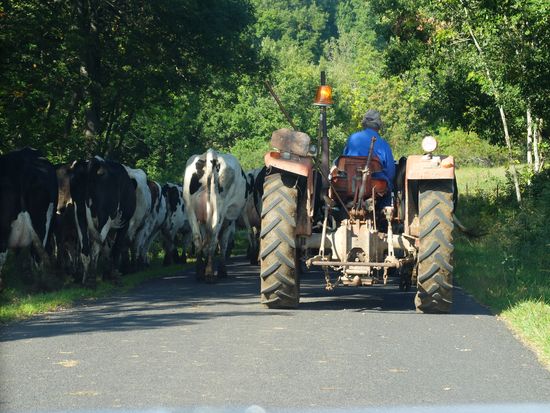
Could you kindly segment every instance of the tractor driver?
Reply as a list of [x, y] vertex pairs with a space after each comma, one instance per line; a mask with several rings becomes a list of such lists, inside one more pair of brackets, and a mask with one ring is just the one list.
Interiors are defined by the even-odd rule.
[[379, 160], [383, 170], [372, 174], [373, 178], [379, 179], [383, 179], [387, 182], [389, 191], [383, 197], [377, 205], [383, 207], [391, 205], [391, 193], [393, 190], [393, 182], [395, 175], [395, 164], [392, 152], [388, 143], [380, 136], [379, 132], [382, 126], [382, 122], [380, 114], [377, 110], [369, 109], [365, 114], [361, 123], [363, 129], [350, 135], [346, 143], [343, 153], [344, 156], [362, 156], [367, 157], [369, 154], [372, 136], [376, 138], [373, 148], [373, 156], [376, 156]]

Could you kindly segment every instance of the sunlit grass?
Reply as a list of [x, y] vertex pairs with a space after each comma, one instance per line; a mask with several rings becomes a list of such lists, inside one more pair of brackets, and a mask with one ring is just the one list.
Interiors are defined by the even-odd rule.
[[[544, 266], [546, 261], [544, 257], [539, 256], [539, 250], [527, 251], [528, 246], [523, 247], [522, 251], [511, 249], [510, 237], [517, 236], [518, 227], [514, 228], [516, 233], [512, 233], [506, 222], [513, 221], [519, 210], [518, 205], [506, 194], [506, 181], [504, 168], [477, 168], [469, 167], [457, 170], [457, 182], [461, 194], [457, 214], [463, 222], [481, 236], [475, 237], [467, 237], [457, 231], [455, 239], [455, 274], [457, 282], [480, 302], [490, 307], [493, 312], [502, 317], [516, 334], [538, 354], [540, 361], [550, 368], [550, 274]], [[529, 233], [521, 235], [529, 237]]]
[[504, 191], [506, 180], [506, 168], [502, 166], [491, 168], [477, 167], [469, 166], [456, 169], [456, 176], [459, 193], [466, 196], [487, 193], [492, 193], [496, 195], [497, 190], [504, 193]]
[[531, 346], [538, 355], [541, 361], [550, 367], [550, 306], [548, 302], [529, 300], [518, 303], [500, 314], [508, 322], [512, 329], [518, 333], [523, 338], [527, 345]]
[[509, 327], [527, 344], [536, 352], [542, 362], [550, 368], [550, 283], [547, 274], [543, 269], [524, 267], [506, 257], [499, 248], [493, 237], [488, 236], [480, 240], [469, 240], [463, 237], [457, 237], [455, 244], [455, 274], [457, 282], [480, 302], [490, 307], [493, 312], [506, 320]]

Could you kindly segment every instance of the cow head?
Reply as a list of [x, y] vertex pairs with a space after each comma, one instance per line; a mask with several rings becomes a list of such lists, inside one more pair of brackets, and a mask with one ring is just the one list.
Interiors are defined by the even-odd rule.
[[70, 183], [72, 172], [71, 168], [71, 164], [63, 164], [55, 166], [58, 185], [58, 193], [57, 214], [61, 215], [65, 212], [66, 208], [72, 204], [73, 202], [71, 195]]

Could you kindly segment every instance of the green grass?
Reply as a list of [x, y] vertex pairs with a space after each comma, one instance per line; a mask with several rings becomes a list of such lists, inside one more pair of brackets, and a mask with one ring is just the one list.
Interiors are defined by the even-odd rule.
[[484, 236], [474, 237], [467, 237], [457, 232], [455, 239], [455, 276], [458, 283], [478, 300], [504, 319], [511, 330], [537, 354], [541, 362], [550, 368], [550, 276], [547, 251], [548, 243], [542, 232], [535, 234], [528, 225], [522, 225], [521, 219], [534, 220], [537, 214], [527, 206], [519, 208], [510, 193], [510, 189], [506, 182], [504, 168], [474, 168], [470, 167], [457, 170], [457, 181], [460, 193], [457, 215], [464, 224]]
[[547, 273], [543, 269], [520, 265], [513, 257], [507, 257], [498, 247], [498, 240], [491, 236], [476, 240], [469, 240], [463, 237], [458, 237], [456, 241], [455, 262], [455, 273], [457, 282], [480, 302], [489, 306], [494, 313], [502, 317], [516, 334], [538, 354], [540, 360], [550, 368], [550, 284]]
[[500, 192], [499, 196], [505, 194], [506, 177], [506, 168], [502, 166], [491, 168], [469, 166], [456, 169], [456, 175], [458, 188], [460, 194], [465, 196], [478, 195], [483, 195], [492, 192], [496, 195], [497, 190]]
[[99, 282], [96, 289], [90, 289], [72, 286], [58, 291], [46, 293], [29, 293], [25, 292], [21, 289], [9, 288], [5, 289], [0, 295], [0, 323], [6, 323], [27, 318], [34, 315], [58, 310], [71, 307], [77, 302], [85, 300], [93, 300], [108, 296], [118, 292], [123, 292], [131, 289], [149, 279], [158, 278], [172, 274], [185, 268], [188, 265], [175, 265], [167, 267], [163, 267], [160, 263], [155, 261], [149, 269], [122, 277], [120, 286], [109, 282]]

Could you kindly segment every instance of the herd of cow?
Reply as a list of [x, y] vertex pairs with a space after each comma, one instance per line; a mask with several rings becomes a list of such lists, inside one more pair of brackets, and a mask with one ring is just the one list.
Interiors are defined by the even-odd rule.
[[[104, 278], [139, 269], [148, 264], [148, 254], [151, 244], [157, 237], [161, 238], [167, 264], [179, 258], [178, 247], [187, 248], [193, 245], [197, 261], [197, 278], [209, 282], [226, 275], [225, 262], [237, 225], [248, 230], [251, 260], [257, 260], [261, 204], [265, 169], [256, 169], [245, 173], [234, 156], [210, 149], [201, 155], [194, 155], [188, 160], [183, 176], [183, 185], [172, 183], [160, 184], [147, 178], [145, 172], [98, 156], [92, 158], [54, 166], [35, 149], [23, 148], [0, 156], [0, 276], [9, 250], [30, 248], [33, 267], [53, 266], [87, 285], [94, 285], [100, 262]], [[216, 252], [220, 254], [217, 270], [213, 267]]]

